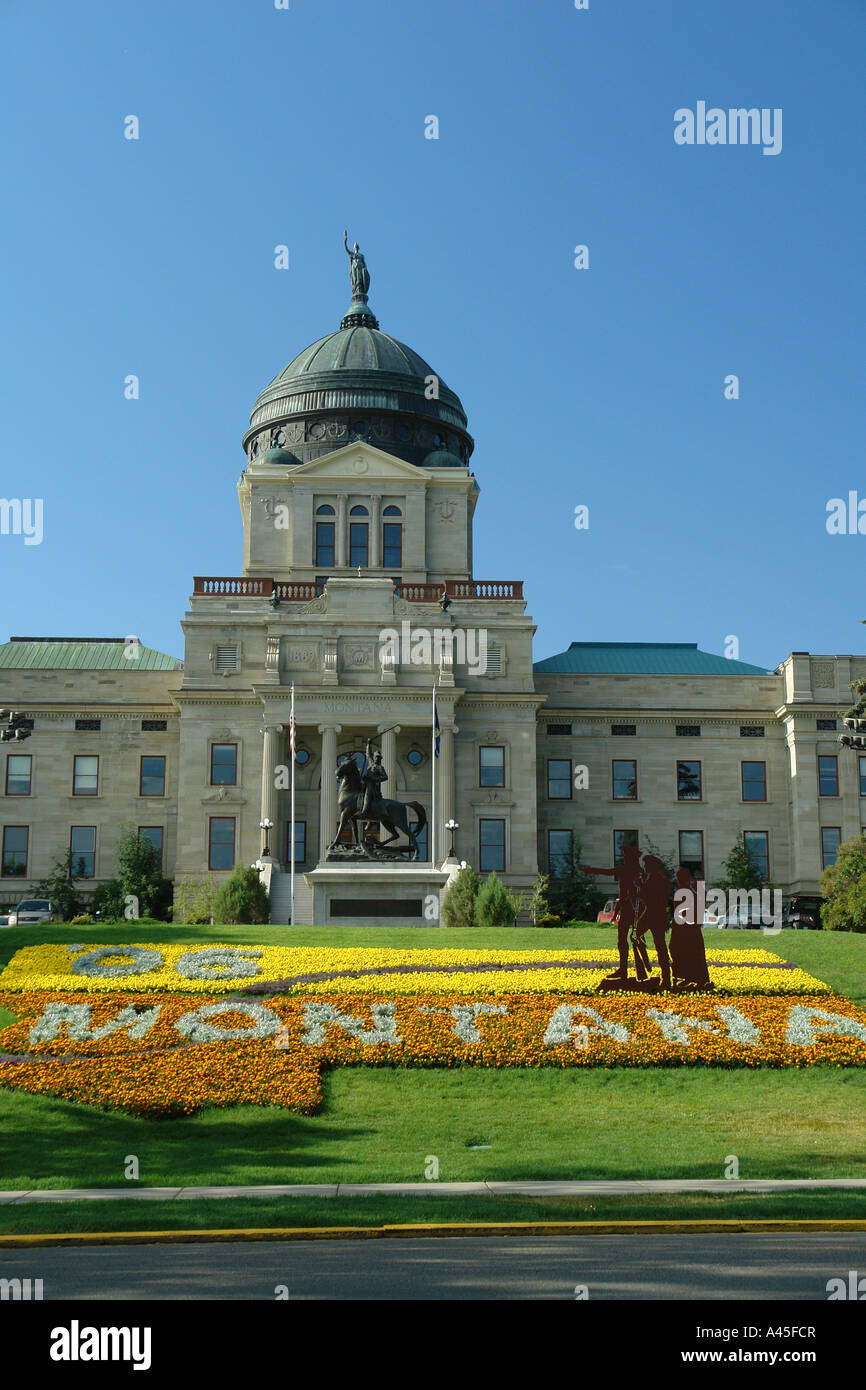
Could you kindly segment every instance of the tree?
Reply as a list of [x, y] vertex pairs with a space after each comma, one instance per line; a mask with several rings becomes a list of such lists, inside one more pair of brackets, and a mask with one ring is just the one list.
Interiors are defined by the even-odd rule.
[[123, 827], [116, 854], [117, 872], [117, 882], [124, 900], [132, 894], [138, 901], [138, 911], [141, 916], [162, 916], [171, 898], [171, 883], [162, 876], [160, 853], [149, 839], [132, 826]]
[[821, 923], [826, 929], [859, 932], [866, 932], [866, 837], [862, 834], [840, 845], [835, 864], [828, 866], [821, 875], [820, 884], [824, 900], [821, 911]]
[[475, 923], [475, 905], [479, 887], [479, 880], [473, 869], [467, 865], [459, 871], [447, 890], [442, 903], [442, 921], [446, 927], [473, 927]]
[[532, 892], [527, 901], [526, 908], [536, 926], [540, 917], [547, 917], [549, 913], [548, 895], [550, 877], [546, 874], [538, 873]]
[[733, 889], [742, 890], [762, 889], [769, 886], [759, 864], [746, 848], [743, 833], [739, 832], [737, 839], [723, 863], [726, 874], [716, 886], [726, 891]]
[[492, 870], [480, 886], [475, 903], [475, 916], [477, 925], [481, 927], [498, 927], [513, 924], [521, 909], [520, 901], [497, 876]]
[[81, 910], [82, 902], [75, 886], [77, 881], [83, 877], [84, 863], [80, 855], [77, 864], [73, 864], [72, 850], [68, 850], [48, 876], [38, 884], [35, 891], [37, 896], [49, 899], [61, 920], [68, 921]]
[[556, 857], [561, 871], [551, 877], [549, 889], [549, 900], [551, 908], [561, 917], [562, 921], [594, 921], [600, 908], [606, 900], [604, 893], [597, 889], [590, 878], [580, 869], [581, 845], [579, 838], [575, 836], [570, 850]]
[[236, 865], [229, 877], [215, 892], [213, 902], [213, 916], [215, 924], [262, 924], [270, 921], [270, 905], [269, 894], [260, 880], [258, 871], [252, 868]]

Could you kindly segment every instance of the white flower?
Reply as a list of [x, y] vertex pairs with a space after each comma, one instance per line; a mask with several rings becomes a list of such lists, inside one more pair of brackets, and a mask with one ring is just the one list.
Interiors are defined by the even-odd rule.
[[755, 1045], [759, 1042], [761, 1035], [758, 1027], [736, 1007], [731, 1005], [716, 1005], [716, 1011], [726, 1025], [729, 1038], [736, 1043], [747, 1045]]
[[[160, 951], [129, 945], [97, 947], [70, 963], [70, 971], [74, 974], [100, 978], [112, 978], [150, 973], [162, 967], [165, 959]], [[114, 965], [105, 965], [101, 963], [105, 958], [131, 958]]]
[[708, 1032], [712, 1034], [717, 1034], [719, 1030], [711, 1024], [692, 1017], [686, 1017], [672, 1011], [665, 1011], [651, 1008], [646, 1011], [648, 1017], [653, 1019], [659, 1026], [666, 1040], [688, 1046], [691, 1040], [687, 1029], [692, 1028]]
[[[596, 1010], [589, 1006], [578, 1004], [557, 1006], [551, 1016], [543, 1040], [543, 1045], [548, 1046], [562, 1045], [571, 1042], [580, 1047], [587, 1047], [589, 1035], [595, 1034], [608, 1037], [618, 1042], [627, 1043], [631, 1041], [629, 1033], [623, 1025], [606, 1019]], [[573, 1023], [574, 1013], [593, 1018], [595, 1026]]]
[[454, 1020], [454, 1035], [464, 1043], [474, 1043], [482, 1041], [482, 1035], [475, 1026], [475, 1022], [481, 1014], [504, 1014], [508, 1011], [506, 1005], [502, 1004], [497, 1005], [481, 1002], [474, 1002], [470, 1004], [456, 1004], [451, 1007], [451, 1013]]
[[866, 1026], [852, 1018], [804, 1005], [793, 1005], [790, 1010], [785, 1036], [785, 1041], [790, 1044], [800, 1046], [809, 1046], [820, 1040], [823, 1036], [830, 1035], [854, 1037], [866, 1042]]
[[184, 978], [200, 980], [233, 978], [254, 976], [261, 973], [261, 967], [255, 963], [263, 954], [261, 949], [221, 947], [185, 952], [175, 964], [176, 973]]
[[[278, 1032], [282, 1026], [279, 1018], [264, 1005], [247, 1001], [239, 1002], [226, 1001], [205, 1006], [183, 1015], [175, 1024], [178, 1032], [192, 1042], [203, 1043], [222, 1041], [249, 1040], [259, 1041], [268, 1039]], [[253, 1020], [253, 1026], [229, 1029], [210, 1024], [205, 1020], [228, 1013], [241, 1013]]]
[[139, 1011], [132, 1005], [124, 1007], [113, 1019], [96, 1028], [91, 1028], [91, 1005], [56, 1001], [47, 1005], [39, 1019], [30, 1029], [29, 1040], [31, 1046], [55, 1040], [65, 1026], [70, 1038], [79, 1042], [99, 1040], [125, 1028], [130, 1038], [139, 1040], [146, 1036], [156, 1022], [162, 1006], [157, 1006]]
[[326, 1025], [336, 1025], [353, 1036], [364, 1045], [382, 1043], [397, 1044], [403, 1040], [396, 1034], [396, 1007], [392, 1002], [372, 1004], [370, 1010], [374, 1027], [369, 1028], [365, 1019], [347, 1014], [329, 1003], [305, 1002], [304, 1007], [303, 1029], [300, 1040], [307, 1045], [319, 1045], [326, 1042]]

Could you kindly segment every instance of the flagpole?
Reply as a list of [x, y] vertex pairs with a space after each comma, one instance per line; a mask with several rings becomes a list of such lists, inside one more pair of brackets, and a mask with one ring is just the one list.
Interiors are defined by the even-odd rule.
[[434, 681], [432, 697], [431, 746], [431, 767], [432, 771], [430, 841], [431, 864], [435, 869], [436, 859], [435, 851], [436, 845], [436, 682]]
[[295, 780], [296, 732], [294, 706], [294, 683], [291, 687], [291, 697], [290, 718], [291, 796], [290, 864], [290, 923], [293, 927], [295, 923], [295, 862], [296, 858], [295, 845]]

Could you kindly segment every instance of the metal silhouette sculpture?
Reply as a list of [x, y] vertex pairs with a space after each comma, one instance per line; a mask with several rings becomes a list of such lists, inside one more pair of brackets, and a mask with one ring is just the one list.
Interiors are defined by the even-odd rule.
[[[363, 857], [374, 859], [400, 859], [407, 853], [411, 859], [418, 860], [420, 852], [417, 837], [427, 824], [426, 810], [421, 803], [400, 801], [381, 797], [381, 785], [389, 776], [382, 763], [381, 750], [372, 751], [372, 740], [367, 741], [363, 772], [352, 756], [346, 757], [337, 765], [336, 774], [339, 784], [338, 804], [339, 820], [336, 834], [327, 851], [326, 858]], [[378, 822], [388, 833], [388, 839], [378, 840], [362, 833], [367, 824]], [[340, 836], [347, 826], [352, 826], [353, 846], [339, 845]], [[396, 845], [401, 831], [410, 841], [406, 846]], [[414, 812], [417, 819], [413, 825], [409, 820], [409, 811]]]
[[[619, 990], [652, 993], [662, 990], [680, 992], [714, 989], [708, 971], [701, 923], [674, 920], [669, 951], [667, 940], [669, 906], [671, 899], [671, 884], [663, 862], [654, 854], [641, 858], [637, 845], [624, 845], [620, 864], [609, 868], [581, 865], [582, 871], [588, 874], [611, 876], [617, 878], [620, 907], [618, 925], [619, 968], [600, 982], [599, 991]], [[688, 869], [681, 867], [676, 876], [678, 886], [692, 891], [692, 904], [696, 901], [696, 883]], [[660, 974], [654, 976], [645, 938], [649, 933], [656, 953]], [[635, 978], [628, 976], [630, 946], [634, 952]]]

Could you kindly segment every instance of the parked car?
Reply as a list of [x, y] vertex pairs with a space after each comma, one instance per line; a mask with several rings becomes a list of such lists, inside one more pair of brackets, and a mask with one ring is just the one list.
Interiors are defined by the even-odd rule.
[[726, 927], [726, 914], [705, 910], [702, 921], [702, 926], [721, 929]]
[[722, 927], [736, 929], [761, 929], [764, 924], [762, 917], [762, 907], [749, 904], [740, 906], [729, 912], [724, 920], [718, 924]]
[[51, 922], [55, 920], [55, 911], [52, 903], [45, 899], [31, 899], [21, 901], [9, 914], [7, 923], [10, 927], [35, 924], [45, 922]]
[[619, 913], [619, 898], [607, 900], [603, 907], [597, 914], [597, 922], [602, 923], [614, 923], [618, 921]]
[[783, 926], [795, 929], [822, 929], [821, 912], [822, 897], [813, 895], [796, 895], [791, 897], [783, 914]]

